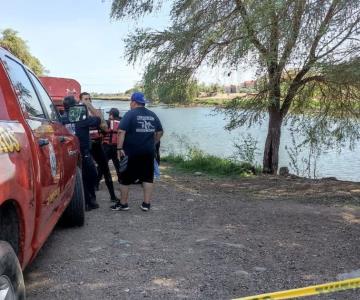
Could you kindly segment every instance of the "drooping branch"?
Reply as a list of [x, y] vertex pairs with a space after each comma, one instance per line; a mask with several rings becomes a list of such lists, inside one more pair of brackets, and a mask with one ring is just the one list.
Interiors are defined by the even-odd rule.
[[326, 30], [336, 11], [336, 8], [340, 1], [341, 0], [333, 0], [323, 20], [320, 25], [318, 30], [313, 41], [312, 45], [311, 45], [308, 57], [308, 64], [311, 65], [314, 61], [316, 57], [316, 50], [322, 37], [327, 33], [327, 30]]
[[155, 10], [160, 9], [162, 5], [163, 0], [116, 0], [118, 1], [113, 1], [112, 6], [111, 13], [111, 17], [117, 19], [123, 18], [129, 16], [134, 18], [134, 19], [140, 16], [151, 13]]
[[295, 7], [292, 20], [290, 36], [287, 41], [284, 48], [279, 64], [279, 71], [282, 72], [292, 52], [298, 38], [301, 26], [302, 18], [304, 13], [306, 1], [296, 1]]
[[249, 35], [249, 37], [252, 42], [262, 55], [265, 57], [269, 54], [266, 48], [260, 41], [258, 38], [253, 26], [249, 20], [248, 14], [245, 6], [242, 0], [235, 0], [237, 6], [239, 10], [246, 27]]
[[292, 82], [284, 99], [281, 109], [281, 114], [284, 118], [289, 110], [294, 97], [301, 86], [301, 82], [303, 78], [309, 71], [315, 63], [317, 59], [316, 54], [316, 50], [322, 37], [326, 34], [326, 30], [336, 11], [336, 8], [340, 0], [333, 0], [326, 13], [324, 19], [323, 19], [315, 36], [308, 55], [308, 58], [303, 67], [297, 74]]
[[338, 48], [346, 41], [347, 41], [352, 34], [354, 34], [357, 29], [359, 29], [359, 28], [355, 26], [358, 26], [360, 21], [360, 15], [349, 27], [347, 33], [332, 47], [325, 52], [317, 56], [317, 59], [321, 59], [321, 58], [325, 57], [336, 50]]
[[310, 76], [303, 79], [299, 82], [299, 85], [302, 86], [308, 83], [313, 81], [318, 82], [325, 82], [326, 80], [325, 76], [323, 75], [313, 75], [315, 76]]

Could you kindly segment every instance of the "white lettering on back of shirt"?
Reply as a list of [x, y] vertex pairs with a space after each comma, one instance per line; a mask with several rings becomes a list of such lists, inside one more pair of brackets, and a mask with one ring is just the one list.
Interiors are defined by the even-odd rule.
[[142, 133], [147, 132], [155, 132], [155, 127], [152, 123], [151, 121], [155, 121], [155, 118], [151, 116], [137, 116], [137, 122], [139, 126], [140, 127], [136, 128], [136, 132]]

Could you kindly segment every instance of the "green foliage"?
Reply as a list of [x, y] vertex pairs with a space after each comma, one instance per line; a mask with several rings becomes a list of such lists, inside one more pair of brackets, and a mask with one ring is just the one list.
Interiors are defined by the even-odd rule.
[[149, 64], [145, 72], [144, 77], [144, 88], [145, 96], [150, 99], [156, 101], [168, 104], [175, 103], [187, 103], [193, 101], [197, 95], [197, 82], [185, 74], [177, 73], [175, 72], [167, 73], [165, 79], [160, 77], [161, 71], [158, 70], [159, 66], [157, 65]]
[[113, 1], [112, 8], [111, 16], [114, 18], [122, 18], [127, 16], [128, 15], [132, 15], [135, 19], [147, 13], [150, 13], [157, 9], [161, 8], [162, 1], [146, 0], [135, 1], [127, 0], [116, 0], [118, 1]]
[[92, 92], [94, 93], [90, 93], [92, 98], [94, 99], [105, 100], [125, 101], [129, 101], [130, 99], [130, 95], [126, 95], [123, 93], [100, 93]]
[[26, 65], [37, 75], [43, 75], [46, 71], [44, 67], [41, 63], [38, 58], [34, 57], [30, 52], [27, 43], [22, 38], [18, 36], [18, 32], [11, 29], [5, 29], [1, 34], [0, 42], [0, 46], [1, 46], [7, 49], [18, 58]]
[[204, 83], [200, 83], [199, 85], [198, 83], [198, 93], [205, 93], [207, 97], [208, 96], [213, 96], [219, 93], [224, 93], [224, 87], [216, 83], [211, 83], [213, 84], [208, 85]]
[[286, 145], [285, 148], [289, 156], [290, 161], [289, 166], [292, 172], [294, 172], [298, 176], [306, 176], [310, 178], [317, 178], [317, 162], [322, 152], [324, 147], [322, 144], [318, 144], [316, 140], [305, 140], [301, 142], [297, 142], [294, 135], [294, 131], [291, 131], [291, 135], [292, 145]]
[[137, 83], [136, 83], [134, 87], [130, 89], [125, 91], [125, 95], [130, 95], [135, 92], [144, 92], [144, 84], [143, 82], [139, 82]]
[[258, 141], [249, 134], [246, 134], [248, 135], [242, 137], [239, 141], [234, 143], [234, 144], [236, 151], [234, 154], [235, 158], [239, 157], [240, 161], [242, 161], [247, 162], [253, 165], [254, 165], [255, 161], [255, 158], [258, 153]]
[[171, 154], [161, 159], [165, 162], [171, 163], [177, 168], [184, 171], [193, 172], [201, 172], [212, 175], [219, 176], [247, 176], [251, 175], [258, 174], [259, 170], [253, 167], [250, 163], [244, 162], [238, 162], [234, 160], [222, 158], [207, 154], [200, 150], [195, 148], [191, 148], [186, 155], [175, 154]]
[[218, 176], [247, 176], [250, 174], [258, 174], [260, 169], [251, 163], [244, 161], [239, 161], [239, 157], [238, 155], [228, 158], [223, 158], [207, 154], [195, 145], [189, 142], [189, 140], [186, 136], [173, 133], [171, 138], [176, 141], [175, 145], [167, 145], [168, 150], [167, 155], [162, 158], [163, 161], [173, 164], [178, 169], [190, 172], [201, 172]]

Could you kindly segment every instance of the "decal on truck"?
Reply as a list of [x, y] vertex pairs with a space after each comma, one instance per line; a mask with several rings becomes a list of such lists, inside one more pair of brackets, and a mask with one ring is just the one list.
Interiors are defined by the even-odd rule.
[[56, 176], [57, 172], [57, 164], [55, 152], [52, 144], [50, 142], [48, 146], [49, 150], [49, 156], [50, 160], [51, 174], [53, 178]]
[[0, 153], [8, 153], [19, 152], [21, 148], [20, 144], [16, 137], [14, 133], [8, 129], [3, 127], [0, 127]]
[[49, 196], [47, 200], [47, 205], [50, 205], [56, 201], [56, 199], [58, 199], [60, 195], [60, 189], [58, 188], [56, 188]]

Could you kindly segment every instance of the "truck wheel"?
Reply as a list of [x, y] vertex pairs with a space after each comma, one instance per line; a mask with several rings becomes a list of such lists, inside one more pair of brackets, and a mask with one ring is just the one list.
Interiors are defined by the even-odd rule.
[[64, 212], [61, 219], [61, 224], [68, 227], [79, 226], [83, 226], [85, 219], [85, 204], [82, 177], [81, 169], [77, 166], [76, 175], [76, 180], [75, 184], [74, 193], [70, 202], [68, 206]]
[[8, 242], [0, 241], [0, 299], [9, 300], [25, 300], [25, 288], [23, 276], [21, 267], [17, 257], [14, 251]]

